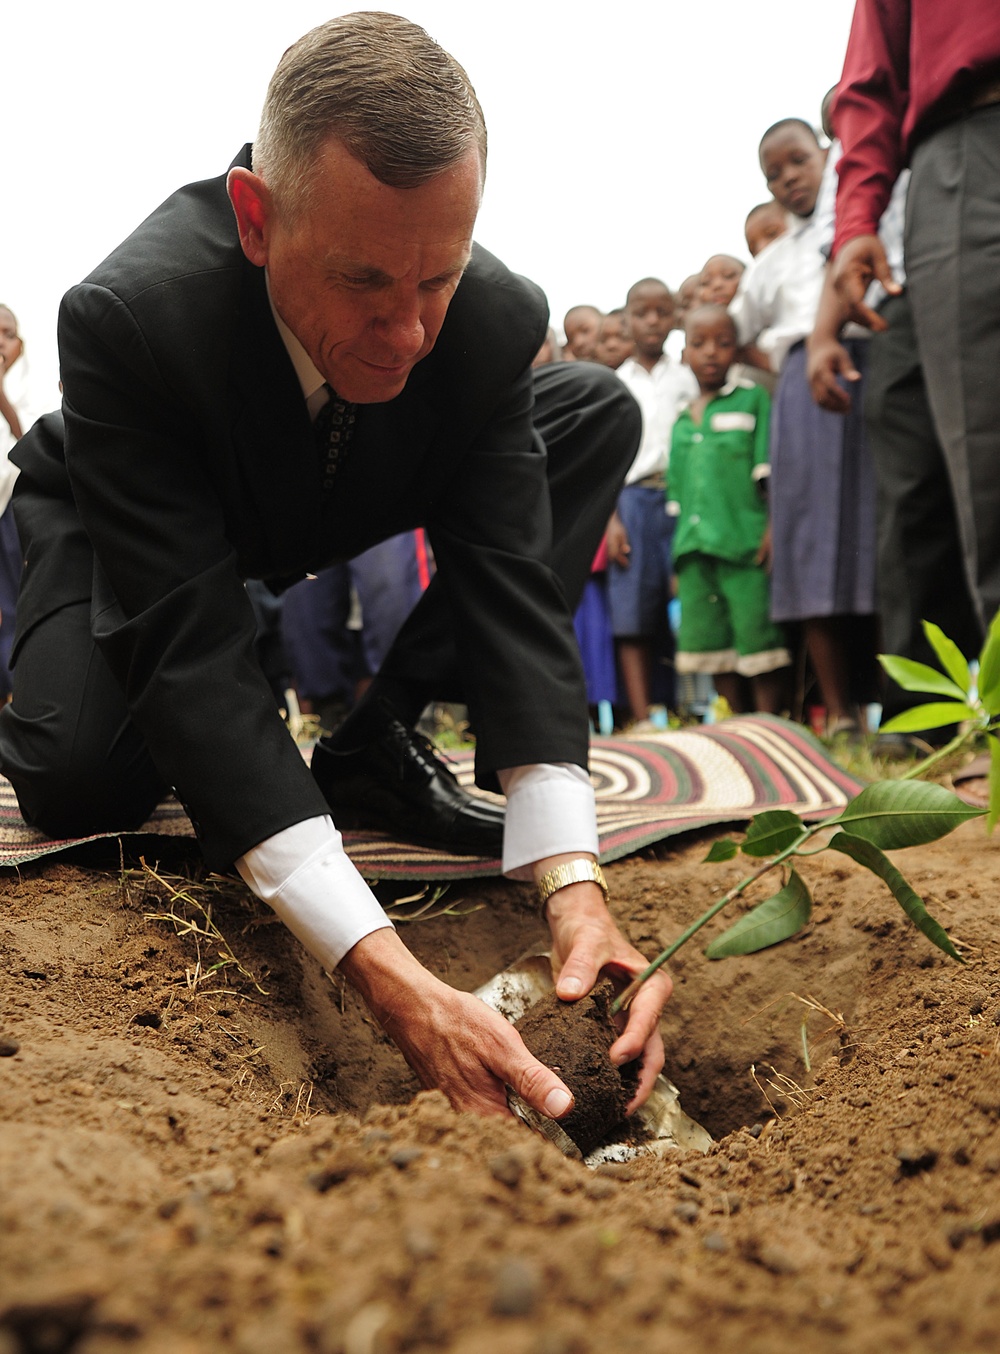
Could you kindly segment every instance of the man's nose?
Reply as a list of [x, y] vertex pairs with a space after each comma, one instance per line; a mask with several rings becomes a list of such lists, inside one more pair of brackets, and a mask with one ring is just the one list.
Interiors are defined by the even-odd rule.
[[378, 331], [397, 359], [411, 357], [421, 350], [425, 335], [419, 298], [399, 296], [391, 299], [378, 323]]

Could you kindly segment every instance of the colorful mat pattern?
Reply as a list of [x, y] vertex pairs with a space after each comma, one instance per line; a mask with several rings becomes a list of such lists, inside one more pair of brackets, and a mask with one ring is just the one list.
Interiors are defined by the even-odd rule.
[[[813, 820], [835, 811], [862, 788], [862, 783], [831, 761], [820, 743], [800, 725], [767, 716], [744, 716], [713, 726], [671, 731], [634, 740], [622, 738], [594, 738], [591, 749], [591, 773], [595, 783], [602, 860], [610, 862], [684, 830], [747, 819], [768, 807], [785, 807]], [[457, 856], [397, 841], [379, 832], [344, 832], [347, 853], [367, 879], [442, 880], [490, 876], [500, 873], [499, 861]], [[10, 783], [0, 777], [0, 867], [14, 867], [92, 840], [141, 835], [128, 833], [53, 840], [23, 824]], [[169, 798], [140, 831], [142, 836], [193, 837], [191, 826], [180, 804]], [[472, 752], [457, 752], [447, 756], [460, 781], [471, 789], [473, 778]]]

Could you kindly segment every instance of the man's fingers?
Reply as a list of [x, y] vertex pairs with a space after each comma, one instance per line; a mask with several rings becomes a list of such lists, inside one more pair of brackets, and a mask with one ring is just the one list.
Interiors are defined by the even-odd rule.
[[628, 1021], [625, 1029], [610, 1051], [611, 1060], [617, 1065], [621, 1065], [638, 1057], [649, 1041], [656, 1033], [661, 1012], [672, 991], [672, 982], [669, 976], [661, 969], [640, 987], [628, 1010]]
[[529, 1054], [525, 1048], [525, 1060], [507, 1071], [506, 1079], [518, 1096], [534, 1109], [550, 1118], [557, 1119], [563, 1117], [573, 1106], [573, 1097], [570, 1091], [552, 1070]]
[[577, 948], [568, 957], [560, 972], [556, 985], [556, 994], [561, 1000], [570, 1001], [578, 999], [591, 991], [596, 983], [600, 967], [600, 963]]
[[647, 1044], [643, 1054], [638, 1083], [635, 1095], [627, 1107], [626, 1114], [631, 1115], [646, 1102], [664, 1065], [665, 1056], [662, 1038], [657, 1033]]

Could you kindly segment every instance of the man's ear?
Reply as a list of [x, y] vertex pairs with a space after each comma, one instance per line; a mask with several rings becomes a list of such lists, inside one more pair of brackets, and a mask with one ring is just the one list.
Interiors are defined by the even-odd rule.
[[265, 266], [268, 260], [268, 247], [269, 225], [273, 209], [269, 191], [264, 181], [250, 170], [243, 167], [234, 167], [229, 172], [227, 179], [227, 191], [236, 217], [242, 249], [248, 260], [259, 267]]

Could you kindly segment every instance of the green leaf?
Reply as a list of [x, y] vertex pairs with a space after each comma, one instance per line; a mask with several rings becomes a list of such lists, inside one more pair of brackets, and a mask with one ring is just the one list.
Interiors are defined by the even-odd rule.
[[898, 656], [880, 654], [877, 659], [890, 677], [905, 690], [940, 694], [964, 701], [968, 693], [968, 688], [959, 686], [947, 676], [928, 665]]
[[933, 702], [914, 707], [892, 718], [881, 725], [880, 732], [910, 732], [941, 727], [977, 717], [976, 710], [964, 702]]
[[923, 902], [900, 872], [873, 843], [845, 832], [839, 832], [830, 840], [829, 847], [847, 855], [883, 879], [913, 924], [939, 948], [959, 962], [964, 962], [954, 947], [943, 927], [929, 914]]
[[989, 802], [986, 825], [988, 834], [992, 832], [1000, 816], [1000, 741], [992, 734], [989, 738], [990, 764], [989, 787]]
[[731, 860], [736, 856], [739, 849], [735, 841], [728, 839], [720, 839], [713, 843], [708, 853], [704, 859], [703, 863], [713, 863]]
[[797, 815], [787, 810], [769, 810], [756, 815], [750, 823], [742, 847], [744, 854], [753, 857], [765, 857], [783, 851], [793, 844], [805, 831], [804, 823]]
[[972, 681], [968, 663], [958, 647], [938, 626], [924, 619], [922, 625], [926, 637], [946, 672], [961, 689], [965, 695], [971, 690]]
[[753, 953], [778, 943], [796, 934], [808, 922], [811, 912], [811, 900], [808, 890], [796, 871], [792, 869], [787, 883], [780, 891], [757, 906], [709, 944], [704, 953], [711, 960]]
[[978, 679], [979, 697], [982, 704], [990, 715], [1000, 714], [1000, 611], [992, 621], [980, 655], [980, 666]]
[[926, 843], [942, 837], [968, 819], [981, 816], [986, 811], [963, 803], [956, 795], [938, 784], [913, 780], [883, 780], [866, 787], [837, 818], [826, 820], [824, 825], [845, 827], [853, 836], [863, 838], [880, 848], [889, 850]]

